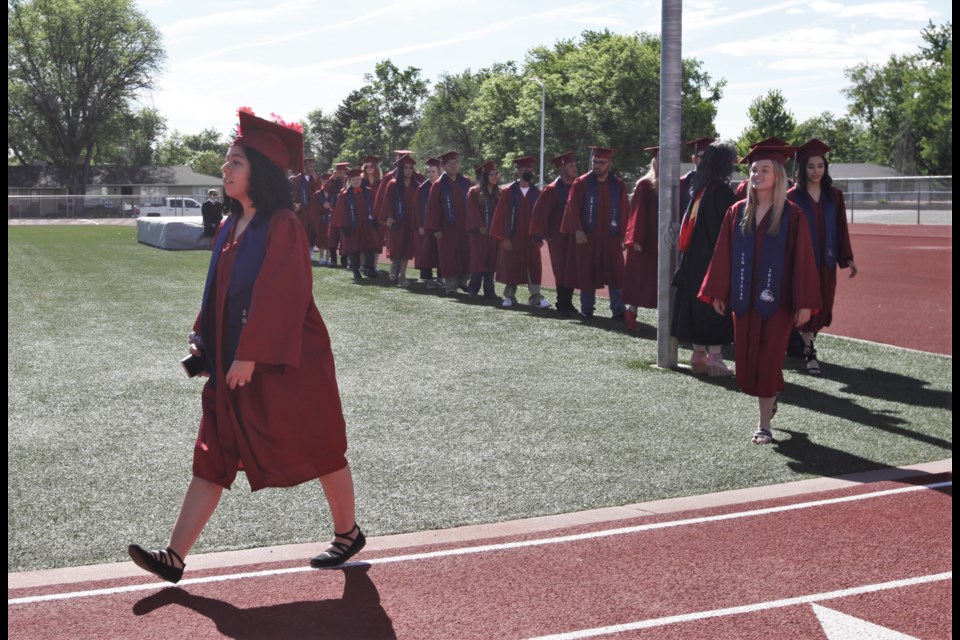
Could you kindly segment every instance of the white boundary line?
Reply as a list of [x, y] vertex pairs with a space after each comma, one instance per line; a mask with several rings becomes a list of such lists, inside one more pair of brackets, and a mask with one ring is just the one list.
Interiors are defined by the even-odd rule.
[[952, 579], [952, 571], [948, 572], [838, 590], [740, 606], [651, 619], [609, 626], [534, 637], [527, 640], [573, 640], [664, 626], [673, 624], [754, 612], [799, 605], [887, 590]]
[[[953, 484], [952, 480], [942, 482], [898, 488], [855, 495], [717, 515], [645, 524], [577, 534], [504, 543], [456, 548], [425, 553], [391, 556], [346, 564], [340, 567], [386, 564], [483, 553], [580, 541], [647, 531], [767, 515], [784, 512], [863, 500], [925, 490], [947, 487]], [[8, 599], [8, 606], [132, 592], [156, 590], [168, 586], [150, 583], [144, 584], [93, 590], [51, 594]], [[204, 584], [233, 580], [290, 574], [317, 570], [309, 567], [289, 568], [230, 574], [183, 580], [177, 585]]]

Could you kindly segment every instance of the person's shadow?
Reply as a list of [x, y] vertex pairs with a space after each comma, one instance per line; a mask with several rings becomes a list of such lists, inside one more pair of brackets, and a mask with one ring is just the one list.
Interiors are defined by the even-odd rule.
[[[178, 587], [166, 588], [137, 602], [133, 608], [134, 615], [141, 616], [172, 604], [183, 606], [209, 618], [224, 637], [250, 640], [304, 638], [339, 640], [354, 639], [395, 639], [396, 635], [390, 618], [381, 605], [379, 592], [367, 574], [371, 565], [357, 564], [343, 569], [345, 580], [343, 596], [338, 600], [302, 601], [243, 609], [221, 600], [194, 595]], [[171, 625], [176, 618], [170, 617]]]

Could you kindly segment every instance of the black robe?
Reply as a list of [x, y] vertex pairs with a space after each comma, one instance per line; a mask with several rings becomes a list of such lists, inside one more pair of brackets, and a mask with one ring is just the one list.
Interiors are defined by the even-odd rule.
[[712, 305], [707, 304], [698, 298], [702, 283], [713, 255], [727, 209], [737, 200], [729, 184], [717, 181], [708, 184], [701, 200], [688, 249], [679, 256], [679, 266], [672, 283], [676, 289], [671, 322], [671, 333], [679, 342], [703, 345], [725, 345], [734, 341], [732, 317], [729, 311], [723, 316], [716, 313]]

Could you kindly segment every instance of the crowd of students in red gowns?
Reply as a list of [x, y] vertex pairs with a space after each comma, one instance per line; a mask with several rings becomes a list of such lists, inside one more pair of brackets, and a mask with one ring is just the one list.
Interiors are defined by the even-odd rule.
[[[381, 177], [378, 156], [366, 156], [357, 169], [340, 162], [331, 173], [317, 176], [310, 158], [303, 173], [291, 178], [291, 187], [315, 264], [333, 266], [348, 266], [356, 280], [379, 277], [375, 259], [386, 246], [390, 281], [403, 288], [412, 286], [406, 268], [412, 259], [422, 281], [452, 297], [461, 291], [472, 297], [499, 301], [504, 308], [518, 305], [517, 287], [527, 286], [527, 305], [540, 309], [553, 305], [541, 293], [542, 270], [541, 249], [545, 241], [556, 282], [558, 312], [592, 318], [598, 289], [608, 288], [611, 315], [634, 331], [639, 307], [656, 308], [658, 299], [659, 197], [658, 147], [645, 148], [653, 160], [631, 191], [612, 170], [613, 150], [591, 146], [591, 171], [580, 175], [572, 151], [552, 158], [557, 176], [541, 190], [534, 183], [535, 160], [531, 156], [515, 159], [515, 180], [503, 185], [495, 163], [488, 161], [475, 168], [475, 183], [462, 175], [455, 150], [425, 161], [426, 176], [418, 173], [410, 150], [396, 150], [392, 170]], [[734, 189], [729, 180], [737, 160], [733, 146], [707, 137], [688, 142], [696, 168], [680, 179], [679, 267], [674, 282], [676, 301], [671, 321], [673, 336], [692, 346], [691, 369], [696, 374], [735, 375], [723, 360], [722, 347], [736, 344], [736, 377], [743, 392], [760, 397], [760, 420], [753, 441], [763, 445], [773, 440], [769, 422], [776, 410], [776, 396], [783, 388], [782, 366], [791, 330], [800, 330], [808, 373], [821, 373], [813, 337], [830, 322], [838, 267], [857, 272], [850, 245], [842, 193], [831, 184], [825, 156], [830, 147], [815, 139], [797, 148], [773, 137], [761, 140], [740, 163], [747, 163], [751, 175]], [[785, 164], [793, 156], [800, 173], [795, 187], [786, 179]], [[580, 310], [573, 303], [573, 291], [580, 289]], [[495, 281], [503, 285], [502, 295], [496, 295]]]

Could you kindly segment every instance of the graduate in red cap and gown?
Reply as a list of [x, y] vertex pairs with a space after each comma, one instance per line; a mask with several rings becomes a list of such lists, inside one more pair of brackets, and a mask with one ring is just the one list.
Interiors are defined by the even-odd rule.
[[[350, 169], [350, 162], [342, 162], [334, 164], [334, 172], [327, 185], [326, 189], [332, 217], [332, 213], [341, 194], [347, 185], [347, 175]], [[331, 223], [328, 227], [328, 239], [330, 251], [330, 266], [335, 268], [338, 264], [337, 256], [341, 240], [340, 229]], [[340, 251], [340, 266], [348, 267], [347, 253]]]
[[808, 373], [816, 375], [822, 373], [814, 344], [814, 338], [819, 331], [831, 324], [837, 279], [837, 268], [850, 268], [850, 278], [857, 276], [858, 268], [854, 261], [848, 228], [843, 193], [832, 185], [826, 153], [830, 151], [830, 147], [818, 139], [811, 139], [797, 150], [798, 184], [787, 192], [787, 198], [799, 206], [804, 213], [810, 226], [815, 258], [819, 269], [822, 304], [820, 312], [812, 317], [810, 321], [799, 328], [804, 345], [805, 366]]
[[[316, 169], [316, 162], [314, 158], [303, 158], [303, 171], [291, 178], [291, 182], [294, 199], [295, 211], [308, 236], [308, 243], [311, 239], [311, 226], [309, 213], [311, 196], [317, 190]], [[313, 261], [314, 249], [314, 244], [309, 244], [309, 259]]]
[[541, 294], [542, 271], [541, 252], [543, 237], [533, 237], [530, 232], [534, 206], [540, 194], [539, 188], [533, 184], [536, 160], [532, 157], [522, 157], [513, 161], [518, 178], [504, 189], [493, 218], [492, 233], [500, 242], [495, 279], [505, 285], [502, 304], [506, 308], [517, 303], [516, 292], [519, 285], [526, 284], [529, 292], [528, 305], [537, 308], [548, 308], [552, 303]]
[[557, 295], [556, 310], [564, 315], [578, 312], [572, 301], [573, 287], [567, 286], [564, 278], [569, 238], [561, 233], [560, 229], [571, 185], [578, 176], [576, 161], [572, 152], [567, 151], [553, 158], [552, 161], [558, 173], [558, 177], [544, 187], [534, 206], [531, 222], [530, 232], [532, 236], [547, 239], [550, 262], [556, 283]]
[[459, 154], [454, 150], [441, 155], [444, 174], [431, 186], [427, 209], [426, 230], [434, 234], [438, 241], [439, 261], [445, 282], [445, 293], [449, 296], [455, 295], [458, 288], [466, 290], [470, 277], [469, 260], [469, 249], [466, 230], [466, 196], [473, 183], [459, 172]]
[[218, 505], [223, 489], [231, 487], [239, 471], [244, 471], [252, 492], [267, 487], [290, 487], [319, 478], [332, 513], [335, 537], [328, 549], [310, 561], [312, 567], [332, 567], [344, 563], [364, 546], [364, 536], [355, 522], [353, 481], [346, 458], [346, 434], [329, 335], [313, 298], [312, 273], [306, 253], [307, 237], [295, 214], [286, 171], [302, 169], [303, 137], [299, 126], [258, 118], [247, 109], [240, 111], [237, 136], [229, 148], [222, 170], [229, 214], [217, 233], [200, 308], [189, 343], [195, 374], [208, 377], [201, 396], [202, 416], [194, 449], [193, 474], [166, 549], [148, 550], [134, 544], [127, 548], [132, 560], [140, 567], [174, 584], [182, 578], [186, 557]]
[[692, 151], [690, 159], [694, 165], [694, 169], [681, 177], [679, 182], [680, 214], [682, 216], [688, 207], [692, 194], [690, 191], [690, 187], [705, 151], [708, 146], [715, 141], [715, 138], [709, 137], [702, 137], [685, 143]]
[[494, 215], [501, 193], [499, 185], [500, 175], [493, 161], [488, 161], [475, 169], [478, 184], [470, 188], [467, 197], [466, 229], [468, 234], [471, 276], [468, 286], [468, 293], [471, 298], [477, 297], [482, 287], [484, 299], [497, 299], [494, 283], [494, 274], [496, 270], [499, 242], [491, 233]]
[[379, 224], [373, 206], [373, 193], [362, 181], [362, 170], [352, 169], [347, 173], [348, 185], [339, 196], [331, 218], [331, 224], [340, 230], [341, 240], [341, 251], [348, 256], [349, 264], [355, 281], [360, 281], [363, 275], [372, 279], [377, 277], [376, 259], [382, 247], [379, 232]]
[[406, 154], [398, 160], [398, 174], [387, 182], [387, 186], [382, 195], [378, 215], [382, 227], [387, 229], [387, 255], [391, 262], [390, 279], [406, 289], [410, 284], [406, 276], [408, 260], [415, 256], [419, 237], [416, 216], [416, 190], [419, 185], [414, 178], [415, 159]]
[[319, 251], [317, 266], [326, 266], [330, 264], [329, 247], [329, 220], [332, 209], [326, 187], [331, 177], [331, 173], [325, 173], [317, 177], [317, 188], [311, 198], [308, 219], [310, 226], [308, 230], [308, 239]]
[[648, 172], [637, 181], [630, 202], [630, 210], [625, 232], [624, 243], [626, 251], [623, 291], [623, 301], [626, 306], [625, 321], [628, 329], [636, 330], [637, 307], [657, 308], [659, 285], [658, 273], [659, 235], [659, 190], [658, 147], [649, 147], [644, 149], [653, 156]]
[[724, 314], [728, 308], [732, 309], [735, 329], [736, 378], [742, 392], [758, 397], [759, 419], [752, 441], [756, 444], [768, 444], [773, 441], [771, 420], [777, 409], [776, 395], [784, 389], [782, 369], [791, 329], [804, 325], [821, 306], [819, 276], [814, 258], [808, 224], [801, 210], [786, 199], [787, 181], [784, 165], [794, 152], [794, 147], [759, 145], [742, 160], [750, 166], [750, 184], [746, 200], [735, 203], [726, 213], [716, 248], [700, 291], [700, 299], [713, 305], [717, 314]]
[[611, 312], [614, 319], [623, 320], [625, 309], [622, 302], [624, 263], [622, 246], [625, 222], [629, 211], [627, 190], [622, 180], [612, 173], [612, 149], [594, 146], [591, 155], [591, 171], [577, 178], [572, 184], [560, 230], [570, 238], [564, 280], [567, 285], [580, 289], [581, 316], [588, 319], [593, 317], [596, 303], [596, 290], [605, 286], [609, 287]]
[[[440, 176], [442, 162], [436, 158], [430, 158], [426, 161], [425, 178], [417, 188], [415, 198], [415, 205], [418, 228], [418, 244], [414, 262], [415, 268], [419, 269], [419, 277], [428, 289], [442, 288], [443, 284], [439, 268], [439, 253], [436, 236], [426, 229], [427, 206], [431, 187], [438, 180]], [[437, 278], [433, 278], [433, 271], [436, 267]]]

